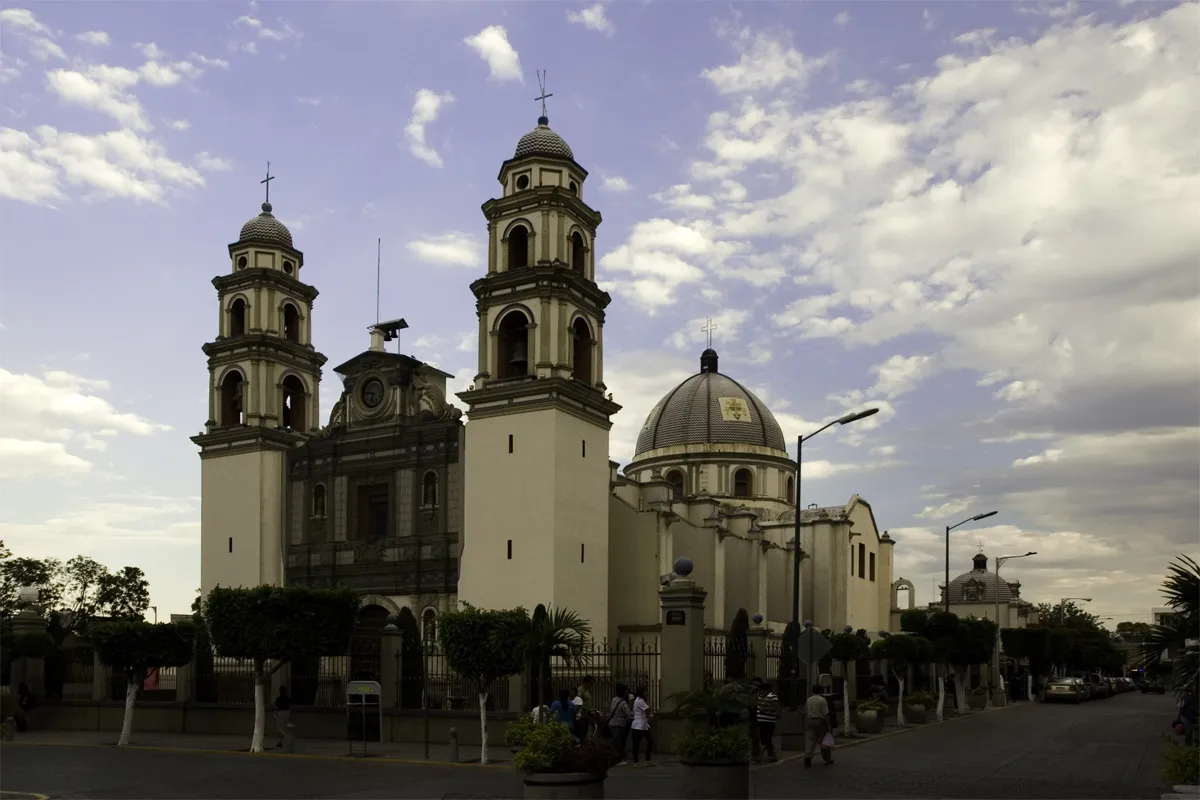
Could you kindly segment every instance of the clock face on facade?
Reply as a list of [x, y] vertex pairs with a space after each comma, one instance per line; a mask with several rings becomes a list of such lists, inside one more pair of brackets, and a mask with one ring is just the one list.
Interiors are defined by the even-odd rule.
[[362, 390], [362, 399], [365, 406], [369, 408], [376, 408], [382, 402], [384, 395], [384, 387], [381, 381], [373, 378], [365, 383]]

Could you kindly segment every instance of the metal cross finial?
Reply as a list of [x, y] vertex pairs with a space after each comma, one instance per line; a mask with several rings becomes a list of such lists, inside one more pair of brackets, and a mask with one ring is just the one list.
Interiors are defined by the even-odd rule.
[[554, 95], [546, 93], [546, 71], [542, 70], [537, 70], [537, 77], [540, 91], [540, 95], [534, 99], [541, 102], [541, 117], [548, 117], [546, 103], [546, 99]]
[[977, 546], [979, 553], [983, 553], [984, 549], [984, 543], [981, 541], [977, 541]]
[[266, 176], [264, 180], [260, 181], [261, 184], [265, 184], [266, 190], [266, 196], [265, 201], [269, 204], [269, 182], [275, 178], [270, 175], [270, 163], [268, 160], [267, 165], [267, 171]]
[[711, 350], [712, 344], [712, 337], [713, 331], [717, 330], [718, 327], [711, 318], [707, 318], [706, 325], [700, 330], [707, 334], [707, 345]]

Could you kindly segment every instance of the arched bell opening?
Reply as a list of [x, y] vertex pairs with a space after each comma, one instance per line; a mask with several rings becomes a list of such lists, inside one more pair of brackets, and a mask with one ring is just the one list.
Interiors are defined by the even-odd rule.
[[283, 330], [284, 338], [295, 343], [300, 343], [301, 338], [300, 333], [301, 322], [299, 313], [295, 305], [288, 303], [283, 306]]
[[577, 318], [572, 326], [572, 373], [575, 380], [590, 386], [594, 384], [593, 373], [593, 342], [589, 326], [583, 318]]
[[525, 315], [519, 311], [512, 310], [503, 318], [498, 328], [497, 367], [499, 380], [529, 375], [529, 326]]
[[230, 306], [229, 336], [234, 337], [243, 336], [246, 331], [246, 318], [247, 306], [245, 301], [241, 298], [236, 298]]
[[586, 275], [586, 256], [587, 252], [583, 237], [578, 231], [571, 234], [571, 266], [572, 270], [582, 275]]
[[684, 476], [682, 472], [678, 470], [670, 470], [666, 476], [666, 480], [670, 487], [672, 500], [682, 500], [684, 493]]
[[527, 230], [522, 225], [518, 225], [509, 232], [507, 244], [507, 265], [509, 270], [529, 267], [529, 238]]
[[306, 402], [307, 394], [301, 380], [293, 374], [284, 379], [282, 386], [283, 391], [281, 417], [281, 427], [290, 430], [302, 432], [306, 431]]
[[228, 373], [221, 383], [219, 394], [220, 408], [218, 420], [220, 426], [244, 425], [244, 379], [240, 372], [235, 370]]
[[734, 496], [738, 498], [749, 498], [753, 497], [753, 476], [751, 471], [746, 468], [741, 468], [736, 471], [734, 475]]

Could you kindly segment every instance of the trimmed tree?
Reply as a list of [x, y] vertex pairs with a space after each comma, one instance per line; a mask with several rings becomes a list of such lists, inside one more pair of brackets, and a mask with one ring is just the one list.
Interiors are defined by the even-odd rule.
[[871, 656], [877, 659], [886, 659], [890, 670], [897, 681], [898, 687], [897, 720], [900, 727], [905, 725], [903, 708], [908, 668], [919, 660], [921, 653], [921, 647], [916, 636], [909, 634], [888, 634], [881, 639], [874, 641], [870, 648]]
[[750, 628], [749, 615], [745, 609], [741, 608], [736, 613], [726, 637], [725, 672], [726, 682], [744, 682], [747, 678], [747, 665], [749, 657], [749, 644], [748, 635]]
[[847, 627], [846, 631], [830, 636], [831, 649], [830, 654], [831, 658], [840, 663], [843, 677], [843, 734], [848, 737], [852, 734], [852, 716], [850, 712], [851, 704], [854, 699], [857, 674], [857, 661], [870, 656], [870, 642], [864, 631], [854, 632]]
[[411, 610], [405, 605], [396, 616], [395, 623], [401, 635], [401, 688], [400, 707], [406, 709], [418, 709], [423, 707], [425, 683], [425, 653], [417, 620]]
[[114, 671], [124, 675], [126, 682], [125, 704], [122, 727], [117, 746], [129, 745], [137, 693], [152, 670], [162, 667], [177, 667], [189, 663], [193, 654], [195, 628], [189, 623], [153, 623], [126, 620], [91, 624], [88, 630], [88, 638], [93, 644], [100, 661]]
[[954, 613], [940, 611], [929, 614], [925, 622], [923, 635], [932, 643], [934, 659], [939, 666], [938, 683], [937, 719], [941, 722], [944, 718], [945, 696], [945, 680], [950, 671], [959, 633], [959, 618]]
[[348, 652], [359, 607], [358, 594], [348, 589], [312, 589], [304, 587], [259, 586], [252, 588], [213, 588], [204, 603], [204, 614], [213, 644], [219, 656], [247, 659], [253, 662], [255, 705], [255, 719], [250, 752], [262, 752], [265, 727], [265, 686], [268, 678], [292, 660], [306, 656], [325, 656], [342, 655]]
[[441, 620], [441, 639], [448, 665], [461, 676], [472, 682], [478, 694], [481, 731], [481, 764], [488, 764], [488, 738], [486, 705], [490, 688], [495, 681], [520, 673], [526, 664], [528, 653], [520, 639], [510, 634], [514, 627], [524, 625], [529, 618], [524, 609], [506, 610], [482, 610], [461, 602], [461, 610], [443, 614]]
[[968, 618], [959, 620], [958, 635], [951, 656], [951, 662], [955, 671], [956, 697], [960, 709], [965, 708], [966, 688], [965, 684], [969, 677], [969, 666], [988, 663], [992, 657], [995, 645], [996, 627], [995, 623], [986, 619]]
[[800, 624], [794, 620], [787, 623], [783, 636], [778, 667], [778, 678], [780, 686], [779, 696], [783, 705], [794, 710], [804, 703], [805, 699], [799, 685], [801, 666], [798, 647], [802, 628]]

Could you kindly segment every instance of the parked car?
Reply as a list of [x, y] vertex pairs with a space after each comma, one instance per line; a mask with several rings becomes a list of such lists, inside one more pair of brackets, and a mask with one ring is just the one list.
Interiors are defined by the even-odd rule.
[[1045, 694], [1045, 702], [1066, 702], [1078, 704], [1088, 699], [1088, 690], [1084, 683], [1081, 679], [1070, 677], [1052, 679], [1048, 684]]
[[1091, 684], [1095, 698], [1104, 698], [1111, 697], [1113, 692], [1107, 680], [1097, 673], [1092, 673], [1087, 676], [1086, 680]]

